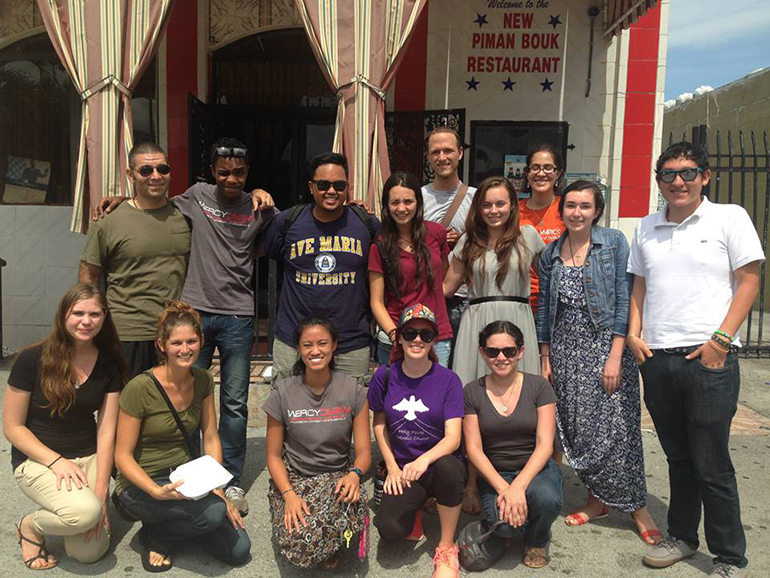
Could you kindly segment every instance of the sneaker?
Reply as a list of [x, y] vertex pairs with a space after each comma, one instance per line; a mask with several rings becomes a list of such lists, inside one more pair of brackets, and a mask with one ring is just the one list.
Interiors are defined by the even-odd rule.
[[724, 563], [716, 563], [708, 576], [720, 578], [744, 578], [747, 574], [746, 569]]
[[437, 546], [433, 560], [434, 568], [433, 578], [437, 578], [439, 572], [441, 567], [446, 568], [441, 572], [445, 576], [451, 575], [446, 570], [447, 567], [455, 578], [459, 578], [459, 571], [460, 569], [458, 556], [459, 550], [457, 546], [453, 544], [452, 546]]
[[670, 536], [648, 549], [643, 559], [644, 563], [650, 566], [658, 568], [664, 568], [670, 566], [683, 559], [691, 556], [695, 554], [696, 550], [683, 541], [673, 536]]
[[229, 486], [225, 491], [225, 496], [238, 510], [241, 516], [246, 516], [249, 511], [249, 507], [248, 502], [245, 497], [245, 493], [243, 489], [237, 486]]

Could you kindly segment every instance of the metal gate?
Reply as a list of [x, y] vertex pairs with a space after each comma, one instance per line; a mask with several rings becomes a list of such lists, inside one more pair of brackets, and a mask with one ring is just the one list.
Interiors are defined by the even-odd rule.
[[[768, 230], [770, 223], [770, 145], [767, 131], [762, 132], [761, 143], [753, 130], [747, 135], [738, 130], [737, 138], [731, 130], [725, 135], [716, 130], [713, 138], [709, 138], [706, 124], [692, 128], [691, 142], [704, 148], [708, 154], [712, 177], [704, 192], [712, 202], [719, 203], [738, 204], [747, 210], [758, 232], [766, 260], [768, 256]], [[770, 321], [770, 284], [768, 280], [767, 261], [760, 267], [760, 285], [758, 297], [742, 329], [743, 348], [740, 353], [746, 357], [770, 357], [770, 330], [765, 331], [765, 327]], [[669, 145], [674, 143], [674, 134], [669, 133]], [[682, 140], [688, 139], [683, 133]]]

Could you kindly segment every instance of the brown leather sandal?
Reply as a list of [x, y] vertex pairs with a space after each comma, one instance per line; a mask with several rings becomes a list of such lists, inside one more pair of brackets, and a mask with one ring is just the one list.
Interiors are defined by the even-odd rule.
[[538, 548], [530, 546], [525, 546], [523, 561], [524, 565], [530, 568], [537, 569], [545, 567], [549, 562], [546, 548]]
[[[38, 547], [38, 554], [28, 559], [23, 559], [24, 564], [31, 570], [45, 570], [53, 568], [58, 565], [58, 561], [49, 559], [49, 554], [45, 547], [45, 542], [37, 542], [28, 538], [22, 534], [21, 530], [22, 522], [26, 516], [24, 516], [16, 526], [17, 541], [20, 546], [23, 541]], [[33, 566], [34, 562], [38, 560], [44, 560], [45, 564], [38, 566]]]

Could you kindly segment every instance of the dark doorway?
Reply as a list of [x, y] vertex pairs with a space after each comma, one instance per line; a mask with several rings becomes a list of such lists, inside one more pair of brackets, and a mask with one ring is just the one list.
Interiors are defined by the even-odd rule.
[[505, 156], [510, 155], [527, 155], [531, 147], [536, 144], [548, 142], [561, 149], [565, 163], [567, 164], [568, 122], [518, 121], [471, 121], [471, 146], [469, 182], [477, 186], [486, 178], [492, 176], [504, 176]]
[[209, 166], [210, 147], [216, 139], [225, 136], [237, 138], [246, 144], [251, 154], [251, 164], [246, 187], [247, 192], [257, 187], [263, 188], [270, 192], [279, 208], [284, 209], [297, 203], [307, 201], [306, 169], [309, 159], [322, 152], [330, 151], [333, 143], [336, 108], [271, 108], [254, 106], [205, 104], [191, 96], [190, 111], [190, 182], [206, 181], [213, 182]]

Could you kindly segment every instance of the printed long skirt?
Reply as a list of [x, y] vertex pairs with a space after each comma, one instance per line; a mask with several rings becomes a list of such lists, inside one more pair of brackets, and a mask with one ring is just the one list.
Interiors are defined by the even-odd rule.
[[346, 475], [347, 471], [334, 472], [311, 476], [304, 476], [287, 467], [292, 488], [307, 504], [311, 513], [306, 517], [307, 527], [301, 527], [300, 532], [289, 533], [284, 526], [284, 501], [271, 479], [268, 497], [274, 537], [283, 555], [294, 565], [305, 568], [313, 567], [328, 559], [342, 549], [345, 556], [364, 558], [369, 554], [369, 519], [368, 496], [363, 484], [360, 488], [360, 497], [357, 503], [336, 502], [337, 496], [334, 492], [338, 480]]
[[632, 512], [644, 506], [647, 496], [640, 422], [641, 410], [638, 367], [629, 348], [624, 349], [621, 365], [621, 385], [611, 396], [603, 389], [603, 373], [614, 337], [610, 328], [597, 332], [592, 327], [582, 280], [582, 269], [578, 267], [564, 267], [560, 280], [557, 317], [551, 344], [551, 361], [557, 399], [557, 420], [558, 432], [566, 458], [587, 488], [598, 500], [614, 509], [625, 512]]

